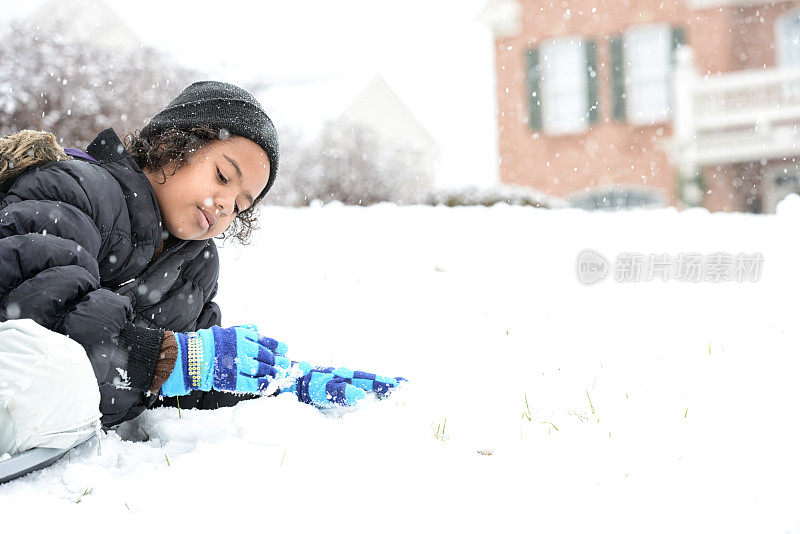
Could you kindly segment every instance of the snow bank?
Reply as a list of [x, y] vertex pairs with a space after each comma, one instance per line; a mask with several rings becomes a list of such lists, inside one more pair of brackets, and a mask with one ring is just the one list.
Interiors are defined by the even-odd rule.
[[[255, 246], [223, 248], [219, 303], [227, 325], [254, 321], [265, 333], [288, 343], [291, 357], [408, 377], [411, 381], [389, 399], [328, 416], [287, 396], [252, 401], [217, 411], [154, 410], [104, 436], [100, 457], [87, 445], [47, 470], [0, 487], [0, 515], [11, 524], [56, 526], [72, 519], [95, 520], [124, 532], [159, 526], [341, 532], [355, 530], [398, 532], [410, 530], [580, 532], [800, 532], [800, 436], [796, 429], [799, 388], [795, 224], [800, 204], [789, 199], [776, 217], [669, 210], [602, 213], [510, 207], [478, 208], [406, 207], [267, 209]], [[760, 253], [765, 258], [758, 282], [614, 282], [613, 277], [590, 287], [577, 282], [575, 261], [579, 251], [589, 248], [613, 260], [619, 253]]]

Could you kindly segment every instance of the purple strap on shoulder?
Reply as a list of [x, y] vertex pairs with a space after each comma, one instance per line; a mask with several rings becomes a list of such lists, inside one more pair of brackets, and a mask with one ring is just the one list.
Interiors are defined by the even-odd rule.
[[98, 161], [89, 155], [85, 152], [79, 149], [73, 148], [65, 148], [64, 151], [67, 155], [71, 156], [74, 158], [78, 158], [87, 160], [95, 163], [99, 163]]

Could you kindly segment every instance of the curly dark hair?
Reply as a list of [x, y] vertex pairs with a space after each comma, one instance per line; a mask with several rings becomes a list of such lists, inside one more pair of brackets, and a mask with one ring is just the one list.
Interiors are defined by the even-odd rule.
[[[155, 135], [143, 137], [140, 130], [126, 132], [123, 141], [126, 149], [132, 156], [141, 169], [163, 171], [165, 177], [174, 175], [183, 164], [190, 162], [194, 154], [211, 142], [228, 139], [228, 134], [207, 126], [199, 126], [187, 130], [169, 129]], [[252, 232], [258, 228], [257, 223], [258, 214], [255, 208], [267, 192], [262, 190], [251, 206], [237, 214], [229, 228], [217, 238], [224, 239], [230, 237], [242, 244], [249, 244]]]

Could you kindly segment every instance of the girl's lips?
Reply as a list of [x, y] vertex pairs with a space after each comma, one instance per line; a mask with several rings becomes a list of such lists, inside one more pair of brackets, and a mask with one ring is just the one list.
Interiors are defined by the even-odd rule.
[[197, 218], [200, 226], [203, 230], [207, 230], [212, 225], [212, 221], [210, 219], [208, 215], [205, 211], [198, 207], [197, 210]]

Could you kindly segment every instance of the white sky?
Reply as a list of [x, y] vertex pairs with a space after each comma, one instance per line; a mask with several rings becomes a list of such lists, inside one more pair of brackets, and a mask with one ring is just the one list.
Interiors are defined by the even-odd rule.
[[[381, 74], [440, 146], [440, 184], [469, 183], [488, 185], [497, 182], [497, 163], [493, 44], [490, 29], [476, 19], [488, 0], [331, 0], [191, 1], [138, 0], [134, 2], [111, 2], [107, 2], [146, 44], [167, 50], [181, 63], [204, 70], [209, 76], [239, 84], [259, 77], [277, 82], [341, 74]], [[0, 18], [24, 16], [43, 2], [39, 0], [24, 3], [0, 0]]]

